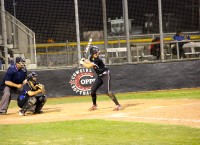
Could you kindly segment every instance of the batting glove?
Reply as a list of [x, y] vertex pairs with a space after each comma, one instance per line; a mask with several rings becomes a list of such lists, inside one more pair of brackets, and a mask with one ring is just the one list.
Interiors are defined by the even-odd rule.
[[82, 65], [84, 63], [85, 59], [86, 58], [82, 58], [79, 63]]

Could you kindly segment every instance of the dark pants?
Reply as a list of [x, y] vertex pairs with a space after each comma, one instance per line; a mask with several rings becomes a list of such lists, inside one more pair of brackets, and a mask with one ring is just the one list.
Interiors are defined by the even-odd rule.
[[27, 96], [23, 98], [18, 97], [17, 102], [18, 102], [18, 106], [21, 108], [25, 107], [26, 111], [27, 111], [33, 108], [33, 106], [35, 106], [34, 109], [35, 108], [34, 112], [38, 112], [41, 111], [41, 110], [45, 103], [47, 99], [45, 95], [41, 95], [43, 96], [28, 97]]
[[150, 50], [151, 55], [155, 56], [158, 61], [160, 58], [160, 44], [152, 44], [151, 47], [151, 52]]
[[113, 101], [116, 105], [120, 105], [119, 104], [114, 94], [110, 91], [111, 77], [109, 70], [107, 73], [100, 76], [97, 76], [97, 77], [92, 86], [91, 91], [91, 95], [93, 103], [93, 105], [97, 105], [96, 102], [96, 96], [97, 98], [96, 94], [97, 90], [103, 85], [103, 87], [105, 94], [109, 96]]
[[[186, 43], [182, 42], [180, 42], [178, 43], [179, 53], [179, 57], [182, 58], [186, 58], [185, 51], [183, 47], [183, 45]], [[177, 49], [175, 45], [172, 49], [172, 53], [173, 55], [177, 55]]]
[[186, 43], [179, 43], [179, 52], [180, 58], [186, 58], [185, 51], [183, 47], [183, 45]]
[[103, 88], [106, 95], [110, 90], [111, 77], [110, 73], [106, 74], [105, 74], [101, 76], [97, 76], [97, 77], [94, 82], [91, 89], [91, 95], [96, 94], [96, 93], [100, 86], [101, 88], [102, 84], [104, 88]]

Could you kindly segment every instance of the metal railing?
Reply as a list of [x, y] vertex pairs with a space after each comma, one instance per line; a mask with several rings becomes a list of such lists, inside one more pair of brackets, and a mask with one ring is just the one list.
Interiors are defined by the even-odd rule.
[[37, 63], [36, 54], [36, 46], [35, 37], [35, 33], [21, 22], [9, 13], [6, 10], [6, 14], [7, 28], [9, 33], [7, 34], [8, 36], [8, 40], [10, 44], [13, 44], [13, 48], [11, 48], [18, 52], [14, 52], [14, 53], [18, 53], [24, 55], [26, 59], [30, 59], [30, 63], [34, 63], [35, 64]]
[[[77, 44], [73, 42], [74, 43], [65, 42], [67, 43], [58, 43], [42, 44], [38, 44], [36, 48], [37, 48], [37, 58], [38, 66], [41, 67], [55, 67], [60, 66], [58, 67], [64, 66], [64, 67], [68, 66], [70, 67], [79, 65], [78, 64], [78, 55]], [[132, 62], [133, 63], [141, 63], [161, 61], [162, 60], [157, 60], [151, 53], [149, 46], [154, 43], [152, 43], [152, 38], [146, 38], [140, 39], [142, 38], [138, 39], [130, 39]], [[105, 51], [104, 46], [104, 41], [92, 42], [92, 45], [96, 45], [100, 48], [102, 56], [108, 56], [108, 60], [110, 60], [106, 63], [110, 64], [127, 63], [127, 51], [128, 50], [119, 52], [119, 48], [126, 48], [126, 40], [125, 40], [121, 38], [119, 39], [113, 39], [108, 41], [108, 46], [107, 50], [110, 48], [115, 48], [115, 51], [111, 52]], [[186, 58], [180, 58], [178, 41], [173, 41], [171, 37], [166, 37], [170, 35], [166, 35], [164, 43], [164, 61], [182, 60], [187, 59], [199, 59], [199, 57], [198, 53], [192, 54], [188, 53]], [[200, 42], [200, 36], [198, 35], [191, 35], [191, 40], [185, 41], [186, 42]], [[83, 57], [83, 51], [87, 44], [87, 42], [82, 42], [80, 43], [81, 47], [81, 51]], [[177, 51], [177, 54], [172, 54], [172, 46], [178, 46], [176, 47]], [[153, 35], [156, 36], [158, 35]]]
[[[6, 30], [7, 44], [4, 44], [2, 40], [0, 42], [0, 46], [4, 47], [5, 46], [7, 47], [12, 54], [14, 58], [15, 59], [15, 57], [20, 56], [24, 57], [27, 61], [27, 67], [29, 67], [29, 65], [34, 66], [32, 65], [33, 63], [36, 68], [37, 61], [36, 54], [36, 46], [35, 37], [35, 33], [21, 22], [9, 13], [6, 10], [5, 13], [5, 18]], [[13, 58], [9, 58], [9, 59], [13, 59]], [[7, 69], [6, 67], [5, 69]]]

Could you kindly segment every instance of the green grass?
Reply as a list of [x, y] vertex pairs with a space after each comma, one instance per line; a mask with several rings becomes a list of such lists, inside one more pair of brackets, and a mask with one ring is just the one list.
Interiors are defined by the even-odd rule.
[[[183, 126], [142, 123], [113, 121], [97, 120], [79, 120], [77, 121], [69, 121], [49, 123], [26, 124], [24, 125], [0, 125], [0, 145], [200, 145], [200, 128], [192, 128]], [[200, 90], [196, 89], [182, 89], [180, 90], [159, 91], [145, 92], [129, 93], [115, 94], [119, 100], [136, 99], [200, 99]], [[51, 105], [58, 104], [76, 103], [85, 102], [91, 102], [90, 96], [78, 97], [67, 97], [48, 99], [47, 104]], [[103, 101], [110, 100], [110, 98], [104, 95], [98, 95], [98, 101]], [[16, 101], [12, 101], [9, 107], [17, 107]]]
[[30, 145], [34, 144], [39, 145], [200, 145], [200, 129], [181, 126], [167, 125], [151, 124], [143, 123], [123, 122], [115, 121], [93, 120], [80, 120], [76, 121], [70, 121], [51, 123], [30, 124], [22, 125], [0, 125], [0, 133], [1, 131], [0, 140], [0, 145]]
[[[116, 94], [116, 95], [119, 100], [136, 99], [200, 99], [200, 89], [179, 89], [177, 90], [156, 91], [142, 92], [128, 93], [124, 93]], [[91, 101], [91, 97], [89, 96], [81, 96], [77, 97], [67, 97], [48, 99], [47, 104], [50, 105], [61, 104], [72, 103], [76, 103], [87, 102]], [[111, 99], [108, 96], [104, 95], [99, 95], [98, 97], [98, 101], [107, 101]], [[12, 101], [9, 107], [11, 108], [16, 107], [16, 101]]]
[[[200, 99], [200, 89], [180, 89], [178, 90], [157, 91], [142, 92], [130, 93], [124, 93], [116, 94], [117, 98], [119, 98], [119, 100], [136, 99], [187, 99]], [[82, 96], [78, 97], [69, 97], [71, 98], [65, 97], [58, 99], [49, 100], [47, 103], [50, 104], [57, 104], [74, 103], [78, 103], [91, 101], [91, 100], [90, 96]], [[104, 95], [99, 95], [98, 97], [98, 101], [106, 101], [111, 99], [108, 96]]]

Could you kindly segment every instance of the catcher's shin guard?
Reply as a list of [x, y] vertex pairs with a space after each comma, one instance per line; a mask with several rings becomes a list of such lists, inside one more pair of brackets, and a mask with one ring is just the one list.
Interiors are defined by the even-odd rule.
[[26, 110], [28, 110], [33, 107], [37, 100], [35, 99], [37, 98], [32, 97], [31, 96], [23, 106], [21, 110], [24, 114], [28, 111]]
[[41, 113], [41, 111], [43, 107], [47, 100], [46, 96], [44, 94], [43, 96], [39, 96], [37, 99], [36, 108], [35, 109], [35, 113]]

